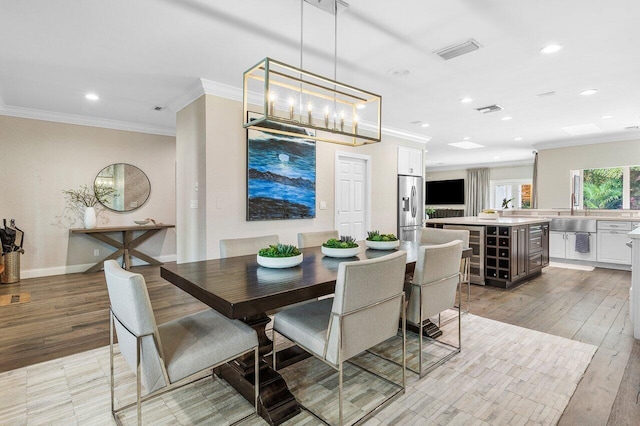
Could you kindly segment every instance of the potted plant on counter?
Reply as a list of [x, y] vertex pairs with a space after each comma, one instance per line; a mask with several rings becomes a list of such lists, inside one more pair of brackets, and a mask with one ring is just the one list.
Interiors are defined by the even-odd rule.
[[393, 234], [381, 234], [378, 230], [368, 232], [368, 236], [365, 242], [368, 248], [379, 250], [390, 250], [394, 249], [399, 246], [399, 241], [397, 237]]
[[360, 250], [359, 245], [356, 243], [354, 238], [349, 236], [343, 236], [339, 239], [330, 239], [322, 245], [321, 250], [324, 255], [332, 257], [344, 258], [356, 256]]
[[263, 267], [272, 268], [290, 268], [299, 265], [303, 260], [303, 255], [297, 247], [292, 245], [287, 245], [279, 243], [259, 250], [257, 257], [257, 263]]

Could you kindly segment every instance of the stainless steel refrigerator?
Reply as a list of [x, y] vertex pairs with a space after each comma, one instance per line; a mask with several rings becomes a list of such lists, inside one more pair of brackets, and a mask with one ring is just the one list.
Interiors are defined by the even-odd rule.
[[398, 236], [401, 241], [420, 241], [424, 207], [423, 202], [423, 179], [420, 177], [398, 175]]

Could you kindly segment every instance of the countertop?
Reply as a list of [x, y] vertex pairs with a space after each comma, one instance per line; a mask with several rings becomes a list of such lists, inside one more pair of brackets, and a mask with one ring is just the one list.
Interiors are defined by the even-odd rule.
[[490, 226], [494, 225], [509, 226], [514, 226], [526, 224], [547, 223], [552, 220], [549, 218], [531, 216], [533, 217], [501, 217], [494, 219], [484, 219], [474, 216], [468, 217], [457, 217], [434, 219], [425, 220], [425, 223], [457, 224], [464, 225], [471, 225]]

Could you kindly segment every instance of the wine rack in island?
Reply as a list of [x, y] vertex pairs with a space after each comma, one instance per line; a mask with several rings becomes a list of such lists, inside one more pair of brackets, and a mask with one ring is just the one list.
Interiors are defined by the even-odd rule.
[[539, 274], [544, 266], [548, 265], [548, 223], [540, 224], [508, 226], [486, 226], [485, 263], [485, 275], [487, 284], [507, 288], [525, 279]]

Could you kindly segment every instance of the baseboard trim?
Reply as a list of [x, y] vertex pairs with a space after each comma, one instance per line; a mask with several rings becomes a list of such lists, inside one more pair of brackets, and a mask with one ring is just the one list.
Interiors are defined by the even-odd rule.
[[[20, 272], [20, 278], [23, 279], [35, 278], [58, 275], [62, 275], [76, 273], [81, 273], [83, 272], [95, 264], [96, 263], [87, 263], [85, 264], [69, 265], [56, 267], [22, 270]], [[155, 258], [161, 262], [175, 262], [177, 257], [175, 253], [170, 255], [159, 256]], [[147, 263], [135, 258], [132, 259], [133, 266], [147, 265]]]

